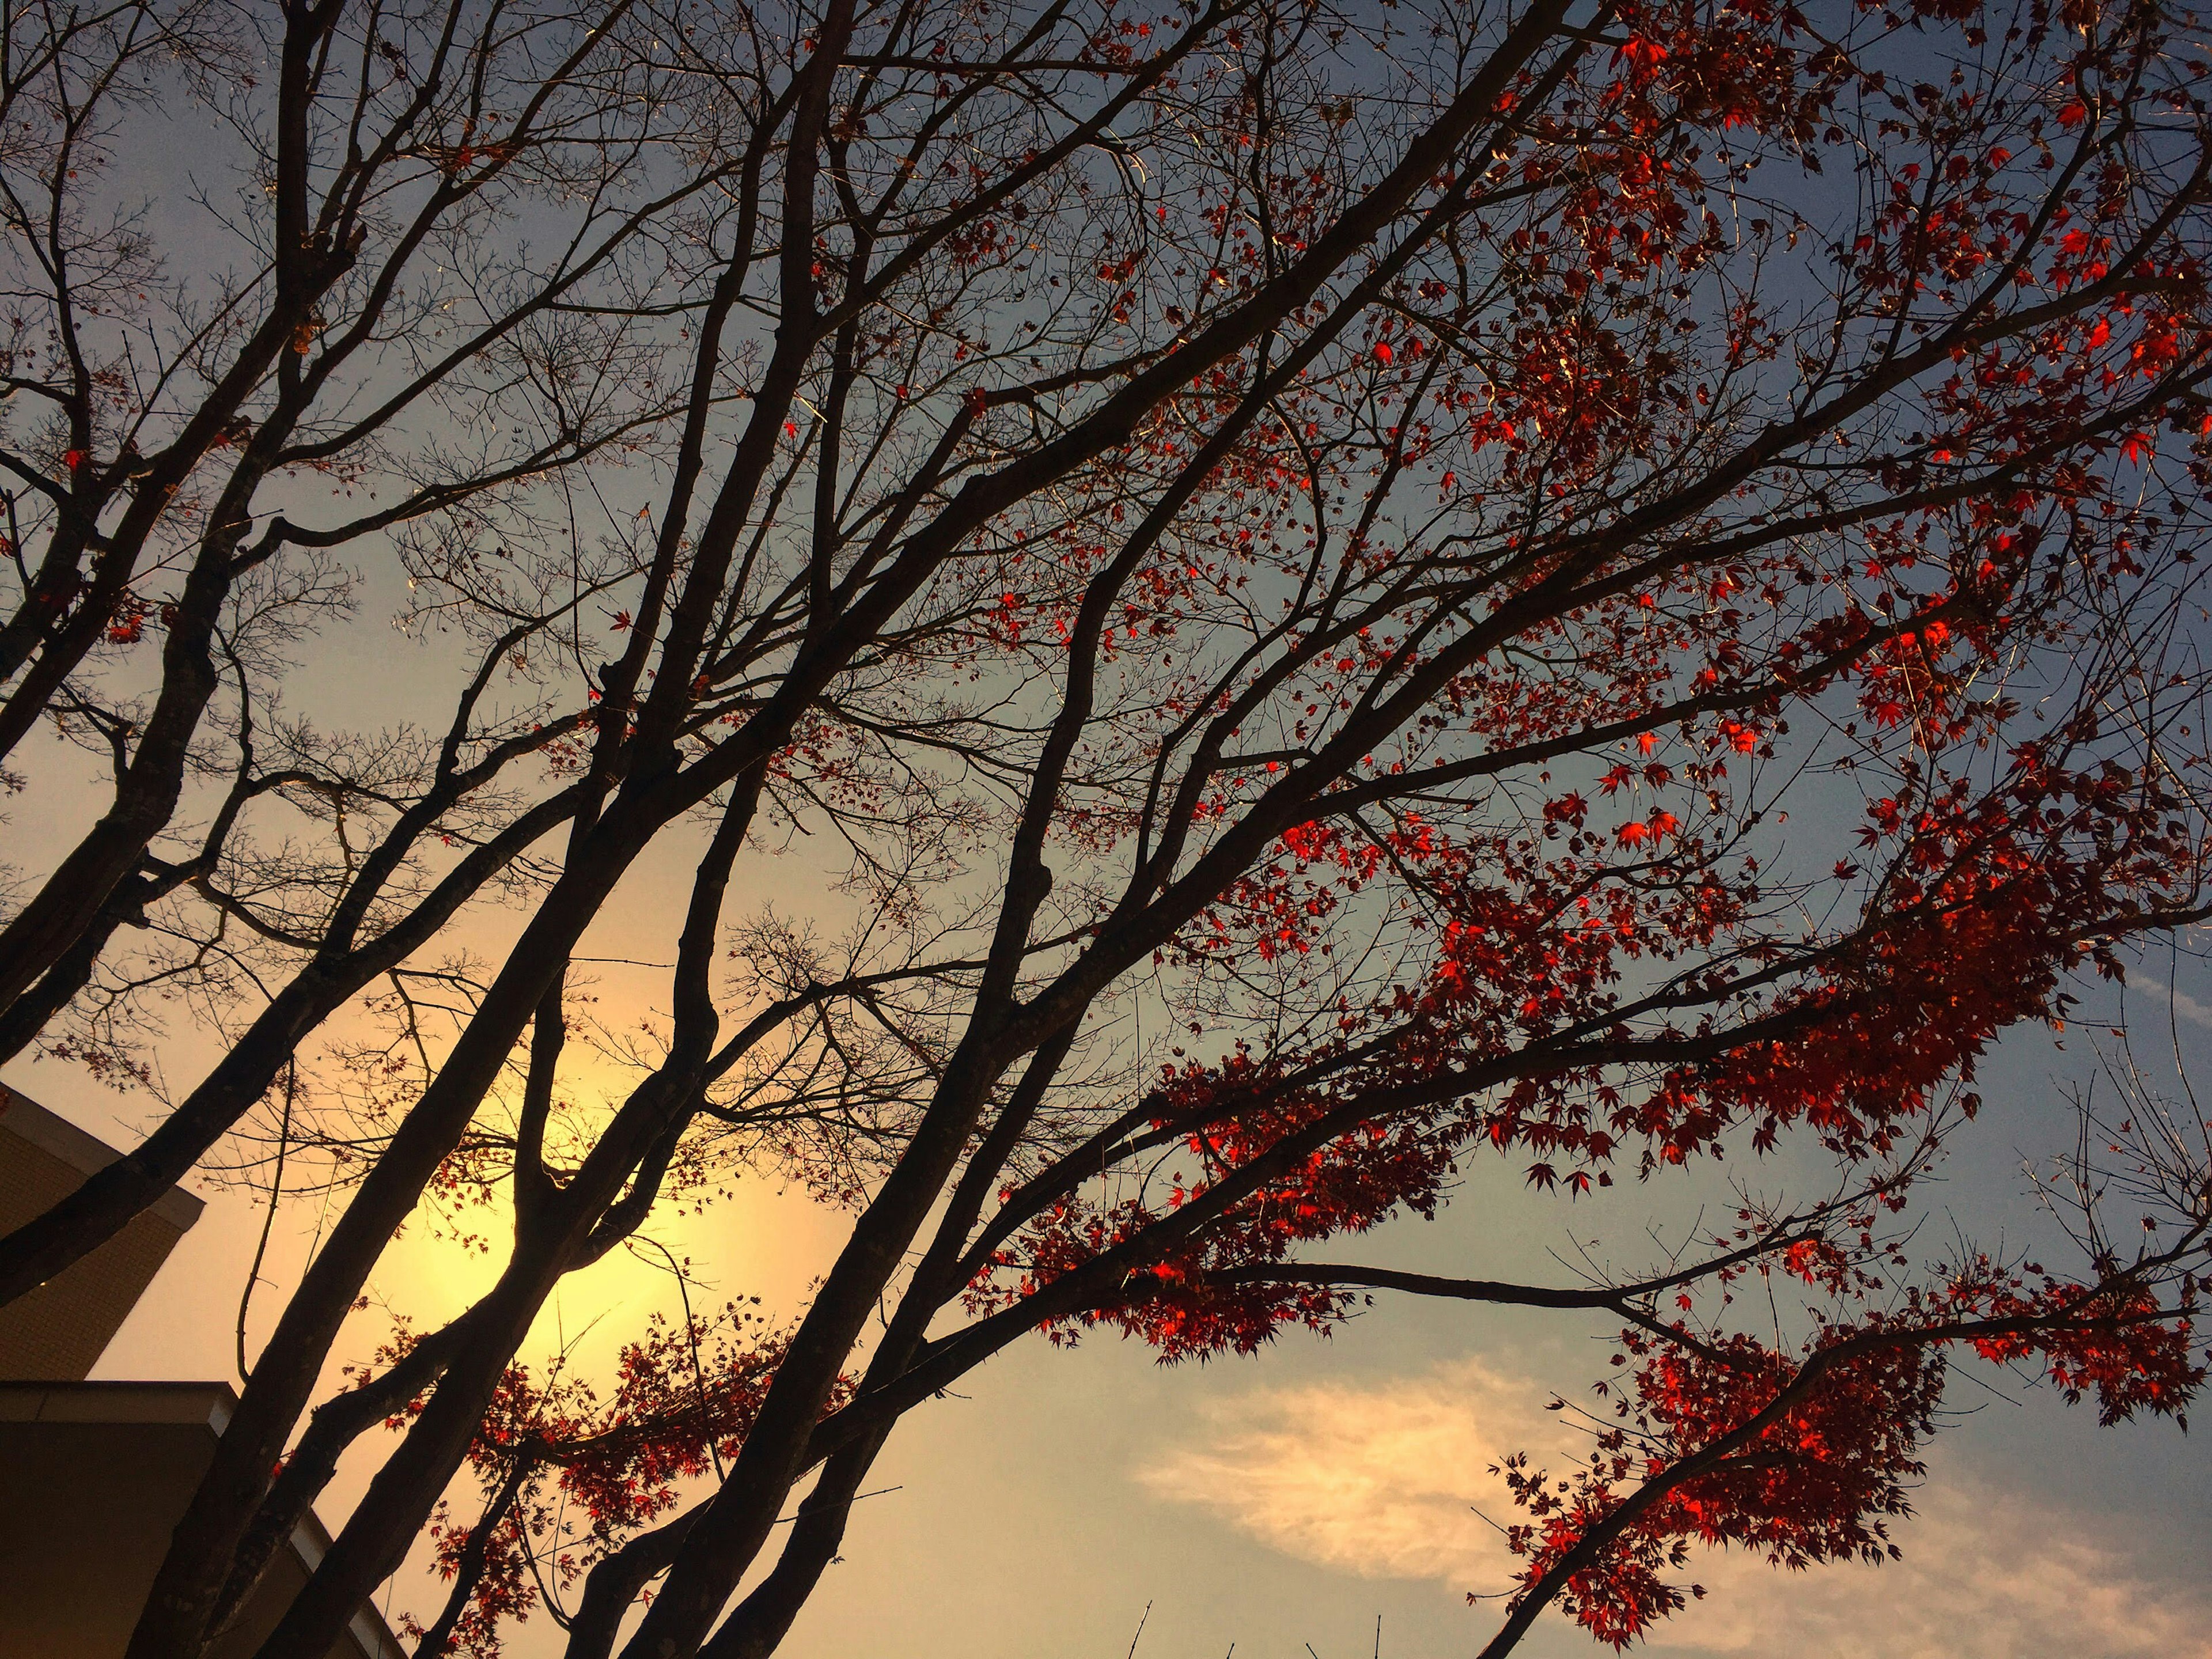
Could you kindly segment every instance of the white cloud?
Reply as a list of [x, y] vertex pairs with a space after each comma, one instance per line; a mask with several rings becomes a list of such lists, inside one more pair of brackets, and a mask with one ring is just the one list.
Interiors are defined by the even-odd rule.
[[2177, 988], [2170, 988], [2162, 981], [2138, 968], [2130, 969], [2128, 988], [2145, 991], [2154, 1004], [2166, 1004], [2174, 1018], [2180, 1021], [2212, 1029], [2212, 1008]]
[[1736, 1553], [1695, 1565], [1710, 1595], [1654, 1644], [1732, 1655], [1770, 1652], [1776, 1631], [1787, 1630], [1796, 1650], [1844, 1659], [2024, 1659], [2062, 1653], [2084, 1659], [2199, 1659], [2212, 1653], [2212, 1601], [2203, 1586], [2154, 1583], [2133, 1571], [2124, 1553], [2087, 1534], [2088, 1517], [1938, 1468], [1916, 1499], [1917, 1517], [1894, 1529], [1905, 1559], [1878, 1567], [1853, 1564], [1789, 1574]]
[[[2212, 1589], [2147, 1580], [2083, 1514], [1939, 1468], [1917, 1498], [1917, 1516], [1893, 1529], [1907, 1559], [1878, 1567], [1854, 1565], [1791, 1574], [1739, 1553], [1716, 1553], [1694, 1560], [1687, 1574], [1710, 1594], [1654, 1633], [1654, 1646], [1733, 1656], [1790, 1651], [1836, 1659], [2023, 1659], [2062, 1652], [2073, 1659], [2212, 1659]], [[1497, 1530], [1470, 1507], [1505, 1521], [1511, 1505], [1488, 1468], [1517, 1449], [1562, 1468], [1576, 1443], [1538, 1385], [1472, 1362], [1373, 1387], [1337, 1382], [1266, 1389], [1209, 1407], [1201, 1437], [1158, 1454], [1137, 1477], [1160, 1500], [1199, 1506], [1286, 1555], [1361, 1577], [1442, 1579], [1455, 1589], [1496, 1591], [1507, 1584], [1512, 1565]]]
[[1467, 1588], [1499, 1589], [1510, 1580], [1511, 1559], [1497, 1529], [1470, 1510], [1472, 1501], [1504, 1522], [1503, 1487], [1486, 1470], [1512, 1451], [1565, 1443], [1532, 1386], [1469, 1362], [1378, 1391], [1334, 1382], [1267, 1389], [1206, 1407], [1209, 1431], [1201, 1443], [1170, 1449], [1139, 1471], [1139, 1480], [1158, 1498], [1205, 1508], [1285, 1553], [1360, 1576], [1445, 1579]]

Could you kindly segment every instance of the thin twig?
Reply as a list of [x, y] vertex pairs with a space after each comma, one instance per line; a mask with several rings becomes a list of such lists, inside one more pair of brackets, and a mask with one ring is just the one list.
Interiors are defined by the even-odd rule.
[[242, 1288], [235, 1328], [235, 1364], [241, 1385], [250, 1381], [246, 1356], [246, 1327], [251, 1299], [265, 1256], [282, 1190], [296, 1087], [296, 1059], [287, 1060], [286, 1081], [279, 1140], [267, 1210], [247, 1277]]

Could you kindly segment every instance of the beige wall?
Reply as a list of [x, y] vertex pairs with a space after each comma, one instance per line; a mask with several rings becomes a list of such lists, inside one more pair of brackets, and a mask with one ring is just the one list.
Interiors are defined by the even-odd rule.
[[[85, 1378], [184, 1231], [198, 1218], [199, 1201], [173, 1192], [159, 1205], [138, 1215], [116, 1237], [34, 1291], [0, 1308], [0, 1380], [74, 1381]], [[13, 1231], [73, 1192], [90, 1173], [118, 1157], [113, 1150], [12, 1091], [0, 1093], [0, 1235]]]

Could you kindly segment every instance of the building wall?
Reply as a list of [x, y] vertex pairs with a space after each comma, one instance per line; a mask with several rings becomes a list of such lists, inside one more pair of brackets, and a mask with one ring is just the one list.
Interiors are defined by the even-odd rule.
[[[118, 1235], [45, 1285], [0, 1309], [0, 1379], [77, 1381], [86, 1376], [180, 1235], [157, 1213], [142, 1212]], [[0, 1128], [0, 1232], [12, 1231], [81, 1186], [85, 1176], [55, 1157]]]
[[[0, 1380], [72, 1381], [84, 1379], [200, 1207], [198, 1199], [173, 1191], [95, 1250], [35, 1291], [0, 1308]], [[116, 1152], [14, 1091], [0, 1094], [0, 1230], [2, 1235], [37, 1217], [117, 1157]]]
[[[208, 1464], [236, 1396], [222, 1383], [0, 1384], [0, 1653], [7, 1659], [120, 1659], [173, 1531]], [[250, 1659], [309, 1576], [309, 1564], [327, 1547], [327, 1536], [310, 1517], [276, 1559], [229, 1632], [211, 1650], [210, 1659]], [[364, 1608], [327, 1659], [401, 1659], [401, 1650], [373, 1610]]]

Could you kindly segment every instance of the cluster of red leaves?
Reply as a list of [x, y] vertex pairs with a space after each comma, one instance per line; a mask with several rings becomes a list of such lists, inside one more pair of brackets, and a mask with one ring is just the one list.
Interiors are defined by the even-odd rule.
[[[1690, 1545], [1741, 1544], [1793, 1566], [1845, 1559], [1879, 1559], [1890, 1552], [1885, 1518], [1909, 1513], [1906, 1487], [1923, 1470], [1911, 1454], [1941, 1397], [1944, 1368], [1930, 1350], [1900, 1346], [1878, 1350], [1832, 1372], [1823, 1387], [1708, 1473], [1683, 1482], [1638, 1512], [1589, 1564], [1566, 1575], [1560, 1607], [1597, 1638], [1623, 1648], [1686, 1602], [1682, 1589], [1662, 1576], [1687, 1565]], [[1620, 1409], [1628, 1422], [1607, 1429], [1585, 1468], [1556, 1481], [1516, 1455], [1501, 1468], [1515, 1502], [1532, 1517], [1507, 1529], [1509, 1547], [1528, 1562], [1516, 1578], [1526, 1591], [1557, 1567], [1642, 1486], [1764, 1412], [1796, 1374], [1798, 1364], [1742, 1336], [1702, 1352], [1654, 1343], [1633, 1333], [1624, 1342], [1646, 1358]]]
[[[490, 1506], [508, 1493], [501, 1512], [465, 1521], [441, 1503], [428, 1528], [440, 1574], [452, 1580], [480, 1530], [490, 1527], [480, 1571], [445, 1651], [495, 1659], [502, 1623], [524, 1620], [539, 1604], [542, 1583], [565, 1589], [631, 1534], [678, 1505], [684, 1484], [712, 1476], [736, 1454], [755, 1420], [787, 1343], [787, 1334], [734, 1302], [714, 1317], [672, 1322], [656, 1316], [645, 1338], [622, 1349], [611, 1396], [603, 1401], [589, 1382], [561, 1368], [542, 1381], [520, 1364], [505, 1371], [467, 1457]], [[413, 1346], [404, 1334], [378, 1355], [387, 1364]], [[426, 1403], [418, 1399], [392, 1422], [404, 1427]], [[426, 1628], [410, 1617], [406, 1626], [419, 1639]]]
[[[1477, 1146], [1534, 1154], [1530, 1182], [1586, 1190], [1627, 1146], [1641, 1146], [1641, 1171], [1711, 1154], [1740, 1128], [1760, 1152], [1799, 1125], [1854, 1162], [1894, 1152], [1903, 1125], [1923, 1121], [2008, 1025], [2062, 1015], [2065, 972], [2095, 952], [2097, 931], [2191, 880], [2196, 858], [2157, 780], [2112, 764], [2073, 772], [2029, 744], [1996, 789], [1948, 780], [1911, 811], [1890, 797], [1873, 805], [1862, 841], [1887, 869], [1860, 924], [1830, 941], [1784, 942], [1744, 930], [1749, 896], [1693, 869], [1658, 887], [1574, 882], [1495, 844], [1480, 850], [1412, 823], [1389, 849], [1447, 896], [1453, 919], [1434, 931], [1427, 972], [1307, 1053], [1186, 1066], [1165, 1076], [1150, 1100], [1155, 1146], [1187, 1152], [1198, 1173], [1176, 1176], [1164, 1199], [1063, 1200], [1000, 1251], [973, 1291], [975, 1306], [1010, 1306], [1113, 1250], [1128, 1265], [1122, 1292], [1053, 1329], [1108, 1321], [1175, 1358], [1255, 1348], [1285, 1324], [1325, 1328], [1344, 1313], [1347, 1297], [1309, 1285], [1218, 1280], [1220, 1270], [1285, 1261], [1296, 1245], [1367, 1231], [1396, 1211], [1432, 1215], [1461, 1159]], [[1696, 1027], [1631, 1030], [1614, 1003], [1625, 961], [1707, 946], [1730, 932], [1744, 960], [1783, 969], [1780, 986], [1717, 996]], [[1455, 1079], [1564, 1036], [1559, 1066], [1532, 1066], [1496, 1096], [1463, 1100]], [[1289, 838], [1296, 860], [1356, 881], [1367, 874], [1338, 836], [1313, 829]], [[1630, 1042], [1651, 1079], [1639, 1091], [1620, 1076], [1620, 1060], [1576, 1060], [1577, 1045]], [[1277, 927], [1285, 912], [1248, 898], [1245, 910]], [[1696, 1060], [1668, 1063], [1668, 1049], [1696, 1043], [1708, 1050]]]
[[1554, 1480], [1516, 1455], [1500, 1468], [1515, 1501], [1531, 1518], [1509, 1529], [1510, 1546], [1524, 1559], [1520, 1595], [1555, 1578], [1563, 1608], [1597, 1638], [1623, 1648], [1685, 1603], [1684, 1589], [1662, 1576], [1686, 1565], [1692, 1545], [1753, 1548], [1780, 1565], [1897, 1555], [1887, 1522], [1909, 1513], [1908, 1486], [1924, 1472], [1916, 1453], [1943, 1394], [1948, 1350], [1966, 1344], [1988, 1360], [2034, 1368], [2072, 1400], [2094, 1391], [2108, 1425], [2143, 1412], [2178, 1417], [2207, 1377], [2194, 1338], [2195, 1287], [2165, 1303], [2123, 1270], [2096, 1284], [2064, 1283], [2029, 1267], [2010, 1273], [1978, 1255], [1934, 1291], [1913, 1290], [1896, 1309], [1822, 1327], [1800, 1353], [1791, 1355], [1741, 1334], [1698, 1341], [1681, 1325], [1668, 1337], [1627, 1330], [1616, 1365], [1640, 1359], [1626, 1389], [1601, 1385], [1617, 1402], [1586, 1468]]
[[127, 591], [118, 602], [105, 631], [105, 636], [108, 642], [115, 644], [135, 644], [142, 638], [150, 608], [143, 599], [135, 593]]
[[1985, 1255], [1978, 1255], [1957, 1272], [1940, 1296], [1912, 1297], [1908, 1316], [1927, 1321], [1969, 1318], [1992, 1328], [1972, 1335], [1972, 1347], [1984, 1359], [2008, 1364], [2033, 1364], [2070, 1404], [2094, 1395], [2101, 1421], [2108, 1426], [2142, 1413], [2174, 1418], [2186, 1428], [2185, 1407], [2207, 1379], [2207, 1368], [2194, 1337], [2202, 1285], [2185, 1275], [2174, 1297], [2163, 1301], [2148, 1285], [2114, 1262], [2106, 1262], [2106, 1281], [2089, 1285], [2060, 1279], [2029, 1263], [2008, 1273]]
[[1832, 1150], [1853, 1157], [1889, 1151], [1899, 1121], [1923, 1115], [1936, 1091], [1952, 1078], [1972, 1081], [1975, 1061], [2003, 1028], [2025, 1018], [2057, 1017], [2062, 974], [2087, 956], [2098, 924], [2131, 914], [2145, 897], [2186, 883], [2195, 861], [2158, 781], [2112, 764], [2080, 774], [2051, 764], [2038, 747], [2022, 749], [2009, 787], [1976, 799], [1956, 780], [1916, 814], [1887, 798], [1872, 805], [1863, 843], [1890, 845], [1890, 918], [1817, 969], [1817, 982], [1769, 1018], [1789, 1021], [1788, 1036], [1738, 1045], [1720, 1059], [1674, 1072], [1637, 1108], [1614, 1117], [1616, 1129], [1644, 1135], [1665, 1161], [1680, 1162], [1738, 1121], [1755, 1121], [1755, 1145], [1764, 1150], [1789, 1123], [1809, 1123]]
[[[1450, 1169], [1449, 1145], [1428, 1124], [1409, 1116], [1361, 1123], [1351, 1133], [1327, 1139], [1234, 1204], [1224, 1215], [1161, 1249], [1149, 1249], [1122, 1296], [1048, 1327], [1051, 1340], [1068, 1343], [1080, 1328], [1107, 1322], [1158, 1347], [1165, 1360], [1257, 1349], [1287, 1323], [1325, 1331], [1340, 1317], [1348, 1300], [1342, 1293], [1317, 1287], [1262, 1285], [1226, 1286], [1211, 1282], [1210, 1269], [1285, 1260], [1297, 1243], [1364, 1231], [1401, 1207], [1432, 1214]], [[1179, 1176], [1161, 1208], [1134, 1200], [1110, 1204], [1059, 1203], [1000, 1252], [969, 1293], [975, 1310], [1014, 1305], [1113, 1249], [1171, 1233], [1176, 1213], [1210, 1183], [1184, 1184]], [[1297, 1136], [1312, 1134], [1330, 1103], [1312, 1091], [1293, 1091], [1188, 1134], [1186, 1148], [1202, 1167], [1224, 1176]], [[1191, 1112], [1207, 1114], [1224, 1080], [1215, 1069], [1193, 1065], [1164, 1081], [1155, 1099], [1157, 1128]], [[1223, 1069], [1238, 1089], [1267, 1097], [1278, 1081], [1241, 1056]]]

